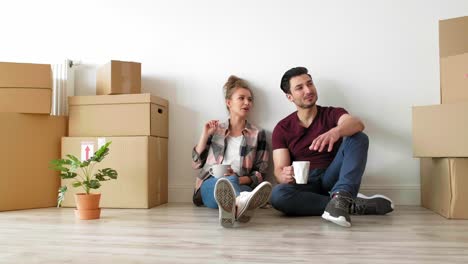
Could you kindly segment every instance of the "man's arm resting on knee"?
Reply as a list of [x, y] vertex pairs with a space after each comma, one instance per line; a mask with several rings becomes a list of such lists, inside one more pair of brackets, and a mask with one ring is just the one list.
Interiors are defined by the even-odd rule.
[[344, 114], [338, 119], [337, 126], [322, 134], [313, 140], [309, 148], [310, 150], [314, 150], [320, 152], [325, 150], [329, 152], [333, 151], [333, 145], [342, 137], [354, 135], [355, 133], [363, 131], [365, 127], [363, 123], [359, 118], [352, 116], [348, 114]]
[[273, 150], [274, 173], [276, 179], [278, 183], [284, 183], [288, 184], [290, 183], [294, 183], [293, 170], [292, 166], [291, 165], [291, 160], [289, 152], [290, 151], [286, 148], [280, 148], [282, 149], [277, 149]]
[[358, 132], [362, 132], [365, 128], [364, 124], [358, 117], [352, 116], [348, 114], [343, 114], [339, 119], [337, 125], [338, 126], [333, 129], [337, 129], [341, 137], [354, 135], [354, 134]]

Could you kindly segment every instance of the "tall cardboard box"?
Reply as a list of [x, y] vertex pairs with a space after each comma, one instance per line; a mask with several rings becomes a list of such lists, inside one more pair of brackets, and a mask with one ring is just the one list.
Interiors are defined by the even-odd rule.
[[133, 94], [131, 95], [112, 95], [90, 96], [79, 96], [69, 97], [69, 135], [73, 137], [117, 136], [145, 136], [168, 137], [168, 101], [159, 97], [148, 94]]
[[[162, 138], [147, 136], [141, 136], [137, 137], [104, 137], [100, 138], [92, 137], [64, 137], [62, 140], [62, 157], [69, 153], [83, 160], [87, 159], [82, 154], [87, 147], [90, 147], [92, 153], [98, 150], [98, 143], [103, 144], [108, 141], [112, 142], [109, 147], [109, 153], [102, 162], [97, 164], [94, 168], [95, 174], [98, 169], [107, 168], [111, 168], [116, 170], [118, 174], [117, 179], [103, 182], [101, 187], [97, 190], [91, 191], [101, 193], [101, 199], [100, 206], [104, 208], [149, 208], [166, 203], [168, 199], [168, 166], [167, 153], [168, 141], [166, 138]], [[75, 207], [74, 194], [85, 191], [81, 188], [73, 188], [70, 183], [62, 206]], [[72, 182], [74, 180], [62, 180], [62, 185]]]
[[422, 206], [431, 210], [447, 218], [460, 219], [468, 219], [468, 194], [466, 190], [468, 189], [468, 158], [421, 158], [421, 202]]
[[439, 41], [440, 63], [441, 98], [441, 104], [463, 102], [468, 102], [468, 16], [439, 21]]
[[413, 127], [412, 131], [413, 147], [413, 155], [416, 157], [468, 157], [468, 113], [468, 102], [466, 103], [461, 103], [421, 106], [413, 107]]
[[0, 62], [0, 112], [32, 113], [43, 114], [50, 114], [52, 98], [52, 75], [51, 66], [47, 64], [14, 63]]
[[50, 169], [49, 166], [51, 160], [60, 158], [60, 152], [61, 138], [67, 134], [67, 118], [55, 116], [12, 113], [0, 113], [0, 145], [2, 149], [0, 153], [0, 211], [24, 209], [47, 207], [52, 207], [57, 205], [57, 193], [60, 181], [59, 173]]
[[141, 63], [120, 61], [113, 60], [108, 63], [100, 67], [97, 72], [96, 81], [96, 94], [99, 95], [124, 94], [136, 94], [141, 93]]

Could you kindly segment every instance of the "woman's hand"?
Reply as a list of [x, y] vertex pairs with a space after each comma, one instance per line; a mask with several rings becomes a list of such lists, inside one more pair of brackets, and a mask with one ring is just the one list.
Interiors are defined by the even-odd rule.
[[225, 174], [223, 175], [226, 176], [230, 176], [235, 175], [235, 173], [232, 168], [228, 168]]
[[242, 185], [250, 185], [252, 182], [251, 178], [248, 176], [241, 176], [237, 179], [239, 179], [239, 184]]
[[[242, 185], [250, 185], [252, 182], [251, 178], [248, 176], [238, 176], [239, 184]], [[231, 169], [233, 168], [228, 168], [226, 174], [225, 172], [224, 176], [229, 176], [238, 175]]]
[[205, 135], [210, 136], [214, 134], [219, 125], [219, 120], [210, 120], [204, 125], [203, 132]]
[[199, 154], [200, 154], [205, 150], [207, 143], [208, 138], [215, 133], [216, 130], [219, 124], [219, 120], [210, 120], [204, 125], [203, 130], [198, 143], [195, 148], [196, 152]]

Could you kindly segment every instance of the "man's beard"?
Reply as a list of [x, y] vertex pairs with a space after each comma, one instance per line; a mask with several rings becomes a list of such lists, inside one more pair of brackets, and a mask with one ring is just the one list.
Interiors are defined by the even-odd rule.
[[304, 109], [309, 109], [315, 106], [316, 105], [316, 101], [312, 102], [314, 103], [307, 104], [303, 103], [299, 104], [297, 104], [298, 107]]

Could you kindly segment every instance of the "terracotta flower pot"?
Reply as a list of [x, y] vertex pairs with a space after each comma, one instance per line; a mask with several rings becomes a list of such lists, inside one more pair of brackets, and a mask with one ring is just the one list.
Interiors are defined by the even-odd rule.
[[75, 209], [75, 214], [78, 218], [83, 220], [98, 219], [100, 218], [100, 214], [101, 210], [99, 207], [99, 205], [101, 194], [95, 194], [77, 193], [76, 195], [75, 193], [75, 198], [77, 209], [76, 211]]
[[100, 217], [101, 208], [98, 209], [88, 210], [79, 210], [75, 209], [75, 216], [81, 220], [86, 220], [99, 219]]

